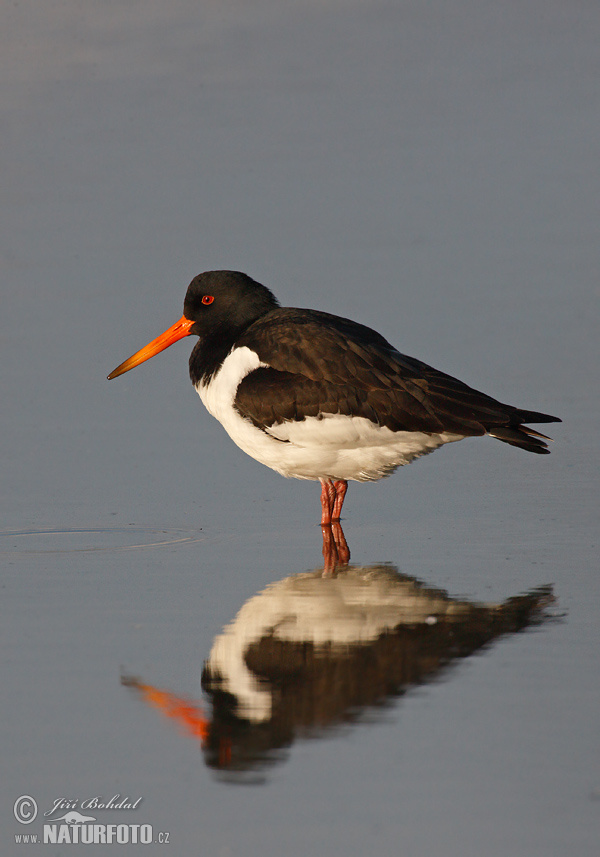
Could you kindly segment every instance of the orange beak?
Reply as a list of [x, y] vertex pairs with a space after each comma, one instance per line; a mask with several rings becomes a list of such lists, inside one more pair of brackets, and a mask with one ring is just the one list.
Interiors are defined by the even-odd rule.
[[182, 338], [191, 334], [191, 329], [194, 323], [183, 315], [179, 320], [159, 336], [129, 358], [121, 364], [107, 376], [109, 380], [119, 376], [134, 368], [167, 348]]

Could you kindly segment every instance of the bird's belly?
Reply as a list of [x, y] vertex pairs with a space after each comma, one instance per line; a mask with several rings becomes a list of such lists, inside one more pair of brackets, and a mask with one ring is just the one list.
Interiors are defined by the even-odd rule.
[[390, 475], [396, 468], [436, 449], [445, 443], [462, 439], [462, 435], [403, 431], [395, 432], [386, 427], [373, 424], [369, 419], [338, 414], [329, 414], [278, 423], [262, 429], [240, 415], [233, 404], [240, 375], [256, 369], [258, 358], [247, 349], [239, 349], [247, 354], [237, 354], [235, 372], [229, 357], [225, 362], [221, 371], [207, 385], [197, 384], [197, 390], [208, 411], [219, 420], [233, 441], [250, 456], [286, 477], [314, 480], [321, 479], [371, 481]]
[[398, 467], [409, 463], [418, 457], [433, 451], [446, 442], [461, 440], [462, 436], [458, 435], [403, 431], [395, 432], [384, 426], [380, 426], [363, 417], [355, 417], [338, 414], [324, 414], [318, 417], [308, 417], [303, 420], [286, 422], [270, 427], [268, 431], [284, 449], [289, 448], [287, 463], [291, 471], [284, 474], [298, 478], [318, 479], [325, 478], [361, 481], [373, 481], [389, 475]]

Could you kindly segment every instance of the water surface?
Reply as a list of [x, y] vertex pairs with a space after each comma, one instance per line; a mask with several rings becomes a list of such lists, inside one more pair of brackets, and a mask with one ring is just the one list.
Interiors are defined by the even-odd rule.
[[[43, 815], [60, 800], [102, 824], [148, 824], [171, 839], [153, 850], [174, 855], [443, 855], [449, 857], [596, 856], [600, 837], [598, 633], [598, 300], [598, 7], [532, 2], [521, 8], [482, 2], [254, 3], [131, 2], [125, 5], [26, 0], [6, 8], [0, 42], [3, 180], [1, 366], [5, 450], [2, 485], [2, 854], [38, 852], [13, 837], [43, 831]], [[108, 371], [179, 317], [188, 281], [211, 267], [241, 269], [272, 288], [283, 304], [309, 306], [357, 318], [381, 331], [395, 346], [507, 402], [559, 415], [551, 456], [532, 456], [487, 438], [450, 445], [377, 485], [351, 485], [343, 525], [353, 556], [345, 576], [323, 580], [317, 485], [283, 480], [239, 452], [201, 406], [187, 378], [187, 342], [115, 382], [105, 382]], [[12, 807], [21, 795], [35, 798], [40, 814], [29, 826], [17, 822]], [[299, 585], [311, 594], [287, 595], [283, 619], [263, 597]], [[142, 801], [135, 809], [96, 809], [115, 795]]]

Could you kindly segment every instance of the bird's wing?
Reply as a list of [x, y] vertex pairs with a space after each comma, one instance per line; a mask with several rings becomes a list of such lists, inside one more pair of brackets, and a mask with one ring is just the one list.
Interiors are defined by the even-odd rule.
[[235, 406], [241, 414], [261, 428], [277, 423], [327, 413], [363, 416], [395, 431], [453, 432], [464, 435], [483, 435], [490, 425], [510, 425], [514, 410], [419, 361], [401, 354], [376, 332], [359, 324], [324, 313], [307, 310], [277, 309], [252, 325], [236, 344], [250, 347], [267, 366], [253, 371], [242, 380], [237, 391]]

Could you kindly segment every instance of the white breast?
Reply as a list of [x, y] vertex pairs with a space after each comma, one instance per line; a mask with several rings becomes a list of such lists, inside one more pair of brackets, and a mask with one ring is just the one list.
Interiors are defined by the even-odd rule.
[[262, 430], [240, 415], [233, 405], [240, 381], [252, 371], [267, 364], [261, 362], [257, 354], [247, 347], [233, 349], [225, 359], [220, 369], [207, 384], [199, 383], [196, 388], [206, 408], [223, 426], [234, 442], [250, 456], [285, 476], [303, 479], [323, 479], [367, 481], [377, 480], [392, 473], [396, 468], [436, 449], [444, 443], [461, 440], [463, 436], [449, 433], [430, 434], [422, 432], [395, 432], [386, 427], [375, 425], [365, 418], [333, 414], [307, 418], [301, 421], [286, 421]]
[[217, 373], [210, 380], [206, 385], [201, 382], [195, 386], [203, 403], [209, 412], [222, 423], [229, 433], [228, 422], [234, 409], [233, 404], [238, 386], [246, 375], [260, 367], [265, 367], [269, 364], [262, 363], [256, 353], [246, 346], [233, 349], [226, 357]]

